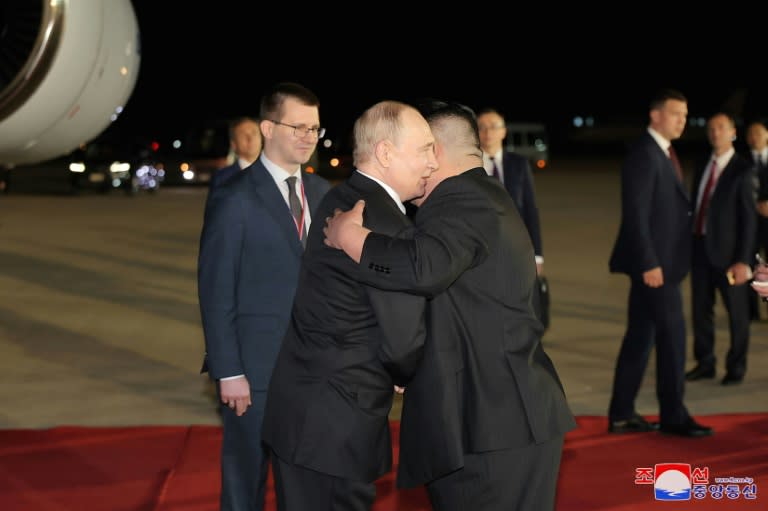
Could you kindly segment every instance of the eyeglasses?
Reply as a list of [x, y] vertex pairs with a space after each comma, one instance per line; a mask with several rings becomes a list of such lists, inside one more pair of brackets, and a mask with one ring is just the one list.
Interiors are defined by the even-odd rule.
[[275, 124], [285, 126], [293, 129], [293, 135], [299, 138], [303, 138], [310, 134], [320, 139], [324, 137], [326, 129], [321, 127], [314, 127], [296, 126], [273, 120], [268, 120]]

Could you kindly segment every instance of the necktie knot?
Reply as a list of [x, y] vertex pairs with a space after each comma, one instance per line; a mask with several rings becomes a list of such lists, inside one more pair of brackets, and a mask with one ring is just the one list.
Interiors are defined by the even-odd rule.
[[499, 178], [499, 171], [496, 162], [495, 157], [491, 156], [489, 156], [489, 157], [491, 164], [491, 175], [494, 177]]

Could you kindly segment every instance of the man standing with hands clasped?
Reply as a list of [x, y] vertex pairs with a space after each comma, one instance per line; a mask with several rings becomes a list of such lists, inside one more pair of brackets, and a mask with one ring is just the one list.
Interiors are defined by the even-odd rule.
[[725, 361], [726, 373], [721, 381], [722, 386], [742, 383], [747, 367], [747, 353], [750, 331], [750, 288], [747, 284], [752, 277], [751, 265], [754, 259], [757, 227], [756, 197], [758, 188], [755, 165], [735, 152], [733, 141], [737, 135], [734, 121], [728, 114], [720, 112], [708, 119], [707, 134], [713, 151], [698, 165], [692, 193], [697, 197], [693, 233], [693, 253], [691, 283], [695, 367], [685, 375], [689, 381], [714, 378], [716, 373], [714, 308], [716, 289], [719, 293], [728, 314], [730, 345]]

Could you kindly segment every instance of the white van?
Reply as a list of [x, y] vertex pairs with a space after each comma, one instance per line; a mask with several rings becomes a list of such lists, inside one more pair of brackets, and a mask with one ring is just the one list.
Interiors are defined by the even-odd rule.
[[530, 160], [534, 170], [545, 168], [548, 162], [548, 152], [549, 140], [545, 125], [541, 123], [522, 123], [512, 122], [506, 124], [507, 134], [505, 141], [505, 149], [520, 155], [526, 157]]

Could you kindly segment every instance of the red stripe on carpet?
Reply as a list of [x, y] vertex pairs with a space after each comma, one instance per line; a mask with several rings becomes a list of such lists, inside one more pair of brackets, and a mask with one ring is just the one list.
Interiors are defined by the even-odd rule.
[[[218, 506], [220, 428], [212, 426], [109, 428], [61, 427], [45, 430], [0, 430], [0, 511], [71, 511], [78, 510], [143, 511], [215, 511]], [[729, 511], [767, 509], [759, 487], [768, 479], [768, 414], [732, 414], [696, 418], [716, 429], [716, 435], [702, 439], [688, 439], [657, 434], [611, 435], [606, 432], [607, 423], [605, 417], [578, 417], [579, 428], [567, 435], [558, 485], [557, 511], [637, 511], [657, 508], [666, 510]], [[718, 498], [708, 492], [702, 499], [673, 502], [655, 501], [653, 484], [635, 484], [636, 470], [664, 463], [684, 463], [700, 469], [709, 468], [709, 485], [715, 484], [715, 478], [753, 478], [758, 497], [750, 500], [742, 495]], [[424, 489], [396, 490], [393, 471], [377, 482], [378, 497], [373, 511], [419, 511], [430, 509]], [[274, 495], [270, 478], [267, 511], [275, 510]], [[398, 434], [397, 423], [393, 423], [393, 436]]]

